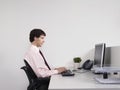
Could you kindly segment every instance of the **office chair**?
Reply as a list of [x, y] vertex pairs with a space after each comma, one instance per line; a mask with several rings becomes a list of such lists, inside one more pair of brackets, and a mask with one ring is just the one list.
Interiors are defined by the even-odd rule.
[[50, 77], [42, 78], [38, 78], [31, 67], [25, 59], [24, 62], [26, 66], [21, 67], [21, 70], [22, 68], [25, 72], [29, 81], [29, 87], [28, 85], [27, 90], [48, 90], [49, 80], [50, 82]]

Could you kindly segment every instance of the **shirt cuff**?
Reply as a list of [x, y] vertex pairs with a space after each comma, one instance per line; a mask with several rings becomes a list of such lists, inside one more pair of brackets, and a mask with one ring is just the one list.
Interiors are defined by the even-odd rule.
[[58, 70], [54, 70], [54, 73], [58, 74]]

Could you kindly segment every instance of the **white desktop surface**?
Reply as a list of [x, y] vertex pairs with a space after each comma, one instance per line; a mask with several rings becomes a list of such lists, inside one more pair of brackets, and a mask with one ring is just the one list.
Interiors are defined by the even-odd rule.
[[96, 81], [94, 78], [96, 75], [95, 75], [91, 72], [87, 72], [83, 73], [75, 73], [75, 76], [72, 76], [64, 77], [60, 75], [53, 75], [51, 78], [49, 86], [49, 90], [120, 90], [120, 84], [102, 84]]

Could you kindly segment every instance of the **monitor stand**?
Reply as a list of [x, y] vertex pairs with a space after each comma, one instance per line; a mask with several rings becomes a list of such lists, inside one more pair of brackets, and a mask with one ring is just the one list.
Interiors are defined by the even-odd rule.
[[[101, 68], [96, 68], [95, 71], [98, 72], [102, 72], [103, 77], [95, 77], [95, 80], [101, 83], [105, 83], [108, 84], [106, 83], [111, 84], [109, 83], [114, 84], [112, 83], [116, 84], [118, 84], [116, 83], [120, 84], [120, 76], [118, 72], [120, 72], [120, 68], [116, 67], [99, 67]], [[111, 76], [111, 74], [112, 73], [115, 75]], [[118, 77], [114, 77], [117, 75], [118, 73]]]
[[120, 84], [120, 78], [107, 78], [107, 79], [95, 77], [97, 78], [94, 79], [100, 83], [107, 84]]

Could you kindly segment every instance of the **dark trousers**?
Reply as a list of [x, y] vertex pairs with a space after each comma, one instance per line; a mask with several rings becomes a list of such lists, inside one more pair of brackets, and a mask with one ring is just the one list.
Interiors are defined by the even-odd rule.
[[42, 80], [42, 81], [41, 85], [38, 90], [48, 90], [50, 79], [50, 77], [45, 77], [47, 78], [40, 78], [38, 79]]

